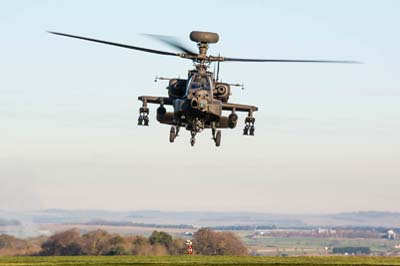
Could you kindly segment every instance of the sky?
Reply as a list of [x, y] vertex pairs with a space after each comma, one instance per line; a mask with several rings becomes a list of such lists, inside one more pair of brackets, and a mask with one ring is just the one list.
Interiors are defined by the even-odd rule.
[[[400, 77], [400, 37], [398, 33], [400, 1], [214, 1], [210, 0], [200, 1], [93, 1], [42, 1], [0, 0], [0, 210], [32, 210], [52, 208], [79, 209], [194, 211], [248, 211], [282, 213], [325, 213], [375, 210], [386, 211], [400, 211]], [[198, 135], [196, 147], [189, 146], [189, 132], [182, 132], [173, 144], [168, 143], [169, 126], [158, 124], [154, 117], [157, 106], [151, 106], [150, 127], [137, 127], [139, 95], [167, 95], [165, 82], [154, 82], [155, 76], [184, 77], [193, 66], [189, 60], [156, 55], [51, 35], [48, 30], [62, 32], [157, 49], [175, 51], [164, 45], [144, 37], [143, 33], [174, 35], [188, 46], [195, 47], [188, 37], [191, 30], [219, 32], [220, 42], [210, 47], [210, 54], [234, 57], [308, 59], [357, 60], [365, 63], [358, 65], [258, 63], [221, 63], [222, 81], [245, 84], [245, 90], [233, 89], [231, 102], [257, 105], [255, 137], [241, 136], [245, 115], [241, 114], [237, 129], [222, 131], [221, 147], [216, 148], [208, 131]]]

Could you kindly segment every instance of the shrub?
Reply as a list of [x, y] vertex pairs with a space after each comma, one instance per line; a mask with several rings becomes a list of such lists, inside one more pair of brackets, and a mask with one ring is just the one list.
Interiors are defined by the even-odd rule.
[[202, 228], [196, 232], [193, 236], [193, 243], [194, 249], [197, 254], [206, 255], [248, 255], [248, 251], [240, 239], [230, 232], [216, 232], [210, 229], [206, 228]]

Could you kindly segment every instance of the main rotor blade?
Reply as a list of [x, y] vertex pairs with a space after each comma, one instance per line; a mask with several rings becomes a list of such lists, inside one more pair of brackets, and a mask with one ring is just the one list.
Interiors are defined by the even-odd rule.
[[302, 60], [282, 59], [257, 59], [237, 58], [224, 57], [220, 58], [223, 59], [220, 61], [244, 62], [275, 62], [280, 63], [278, 62], [289, 63], [335, 63], [354, 64], [360, 64], [362, 63], [357, 61], [337, 60]]
[[162, 51], [151, 49], [134, 46], [117, 43], [111, 42], [95, 39], [84, 37], [73, 35], [62, 33], [49, 31], [49, 33], [68, 37], [85, 40], [114, 46], [130, 49], [157, 54], [164, 55], [177, 56], [181, 56], [179, 55], [181, 54]]
[[163, 35], [149, 34], [141, 34], [143, 35], [157, 40], [183, 52], [187, 54], [193, 55], [197, 55], [197, 52], [194, 51], [189, 48], [185, 47], [182, 43], [181, 44], [177, 38], [170, 36]]

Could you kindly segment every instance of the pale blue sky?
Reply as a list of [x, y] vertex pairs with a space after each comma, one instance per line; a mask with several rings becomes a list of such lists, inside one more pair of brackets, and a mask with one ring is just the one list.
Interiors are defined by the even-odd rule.
[[[241, 210], [275, 212], [326, 212], [368, 210], [400, 211], [400, 168], [400, 80], [400, 34], [400, 1], [200, 1], [167, 1], [2, 1], [0, 8], [0, 209], [31, 209], [48, 208], [136, 210], [141, 209], [184, 210]], [[258, 105], [260, 110], [256, 115], [256, 137], [242, 137], [243, 115], [237, 129], [223, 131], [222, 148], [215, 148], [207, 131], [201, 134], [194, 149], [189, 144], [189, 134], [184, 131], [173, 145], [168, 142], [169, 128], [155, 122], [155, 105], [151, 110], [151, 128], [136, 127], [139, 105], [138, 95], [166, 95], [165, 82], [153, 83], [155, 76], [184, 76], [191, 65], [190, 61], [155, 55], [50, 35], [45, 30], [57, 31], [166, 50], [172, 49], [143, 37], [140, 33], [175, 35], [188, 45], [196, 46], [187, 39], [191, 30], [214, 31], [220, 33], [220, 42], [210, 48], [210, 53], [238, 57], [360, 60], [367, 64], [355, 65], [224, 63], [220, 72], [224, 81], [245, 83], [245, 91], [235, 90], [231, 101]]]

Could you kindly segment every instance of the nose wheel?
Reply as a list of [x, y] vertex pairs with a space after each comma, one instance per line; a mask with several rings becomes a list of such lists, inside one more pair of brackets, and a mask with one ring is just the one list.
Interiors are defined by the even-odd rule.
[[196, 132], [195, 131], [191, 131], [191, 137], [190, 142], [191, 146], [194, 146], [196, 141], [195, 136], [196, 136]]

